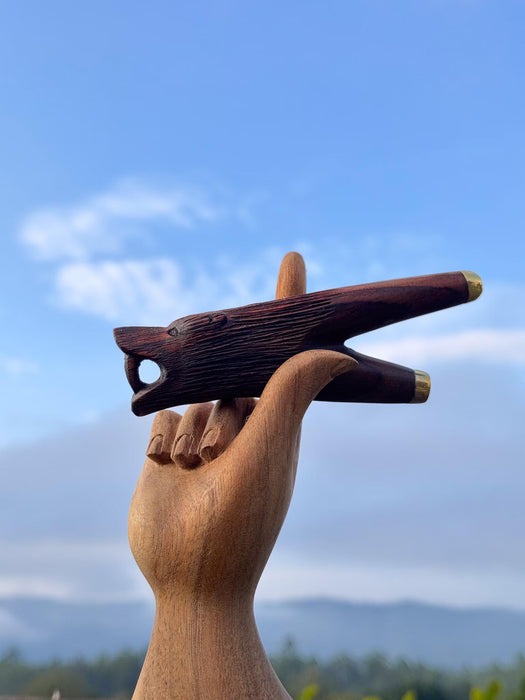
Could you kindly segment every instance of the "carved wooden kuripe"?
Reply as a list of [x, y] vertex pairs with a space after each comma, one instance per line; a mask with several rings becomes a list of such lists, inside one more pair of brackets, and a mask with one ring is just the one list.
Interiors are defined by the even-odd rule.
[[[404, 320], [467, 302], [478, 297], [482, 290], [480, 277], [470, 272], [451, 272], [334, 289], [258, 303], [247, 306], [186, 316], [165, 327], [123, 327], [114, 330], [116, 342], [126, 355], [126, 375], [133, 390], [132, 409], [135, 414], [143, 415], [172, 406], [237, 397], [260, 396], [269, 378], [287, 359], [305, 350], [323, 348], [347, 354], [358, 361], [358, 367], [333, 381], [317, 396], [317, 400], [390, 403], [422, 402], [427, 399], [430, 387], [429, 377], [424, 373], [357, 353], [343, 345], [346, 339]], [[142, 360], [154, 361], [160, 368], [160, 379], [150, 384], [143, 383], [138, 374]]]
[[[156, 596], [156, 613], [150, 642], [133, 700], [290, 700], [267, 658], [256, 627], [253, 609], [255, 590], [285, 518], [291, 499], [296, 475], [301, 421], [310, 403], [316, 396], [330, 400], [389, 401], [423, 401], [428, 393], [427, 376], [352, 352], [341, 345], [346, 337], [475, 298], [481, 291], [480, 279], [471, 273], [450, 273], [307, 294], [303, 259], [293, 252], [284, 258], [278, 278], [277, 301], [188, 317], [163, 328], [125, 328], [114, 331], [118, 342], [127, 355], [127, 374], [136, 392], [133, 408], [139, 414], [182, 403], [221, 398], [217, 403], [193, 403], [183, 415], [165, 409], [155, 415], [145, 463], [132, 500], [129, 517], [129, 540], [134, 557]], [[163, 370], [160, 380], [148, 386], [139, 380], [138, 365], [145, 357], [157, 361]], [[261, 395], [261, 399], [246, 398], [249, 394]]]

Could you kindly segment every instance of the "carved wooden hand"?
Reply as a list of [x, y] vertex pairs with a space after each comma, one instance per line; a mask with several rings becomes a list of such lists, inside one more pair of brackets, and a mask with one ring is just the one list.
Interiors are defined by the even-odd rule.
[[[406, 368], [365, 357], [343, 347], [342, 340], [352, 334], [476, 298], [481, 290], [480, 279], [470, 273], [451, 273], [305, 295], [305, 266], [299, 254], [289, 254], [282, 262], [277, 289], [278, 301], [227, 311], [219, 320], [212, 314], [189, 317], [165, 329], [116, 329], [115, 336], [127, 355], [127, 375], [135, 386], [134, 411], [139, 414], [189, 400], [190, 396], [222, 397], [215, 407], [208, 403], [193, 404], [184, 415], [162, 410], [154, 420], [145, 464], [136, 488], [129, 515], [129, 535], [132, 551], [156, 597], [156, 615], [150, 644], [133, 700], [269, 700], [290, 700], [273, 671], [259, 639], [253, 615], [253, 600], [256, 587], [282, 525], [291, 499], [296, 473], [301, 419], [314, 397], [336, 400], [388, 401], [426, 400], [428, 381]], [[146, 356], [162, 364], [162, 379], [148, 387], [138, 379], [138, 364]], [[253, 392], [262, 398], [233, 398], [236, 390], [244, 397]], [[172, 352], [175, 337], [183, 357]]]
[[[133, 498], [129, 518], [129, 539], [134, 556], [156, 595], [156, 616], [149, 649], [133, 700], [188, 700], [283, 699], [289, 697], [272, 670], [258, 636], [253, 615], [253, 594], [284, 520], [292, 494], [296, 474], [301, 420], [310, 402], [332, 378], [358, 364], [351, 357], [328, 350], [309, 350], [290, 359], [271, 377], [259, 401], [243, 399], [191, 406], [183, 416], [164, 410], [154, 420], [146, 461]], [[304, 292], [304, 266], [300, 257], [292, 253], [283, 260], [278, 285], [277, 296]]]

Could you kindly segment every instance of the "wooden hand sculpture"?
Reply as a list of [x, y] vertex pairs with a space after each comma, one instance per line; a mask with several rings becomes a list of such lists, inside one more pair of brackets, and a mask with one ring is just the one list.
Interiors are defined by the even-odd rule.
[[[254, 592], [282, 525], [291, 500], [297, 465], [301, 419], [311, 401], [332, 378], [358, 365], [352, 357], [330, 350], [318, 349], [297, 354], [281, 366], [271, 378], [258, 401], [246, 398], [192, 405], [183, 416], [164, 410], [154, 418], [147, 458], [132, 501], [129, 518], [129, 538], [134, 557], [156, 595], [156, 614], [151, 640], [133, 700], [201, 700], [290, 699], [268, 661], [257, 632], [253, 612]], [[304, 263], [298, 254], [290, 254], [283, 259], [277, 289], [278, 298], [305, 293]]]

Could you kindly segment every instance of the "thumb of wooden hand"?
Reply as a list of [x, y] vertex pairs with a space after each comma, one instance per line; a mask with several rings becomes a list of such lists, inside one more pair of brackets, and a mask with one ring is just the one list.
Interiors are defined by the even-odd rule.
[[241, 457], [250, 455], [249, 464], [269, 465], [271, 470], [287, 468], [297, 461], [297, 440], [304, 415], [309, 405], [321, 390], [335, 377], [357, 366], [357, 361], [342, 353], [321, 349], [306, 351], [291, 358], [286, 362], [272, 375], [248, 421], [231, 446], [230, 460], [241, 467], [247, 461]]

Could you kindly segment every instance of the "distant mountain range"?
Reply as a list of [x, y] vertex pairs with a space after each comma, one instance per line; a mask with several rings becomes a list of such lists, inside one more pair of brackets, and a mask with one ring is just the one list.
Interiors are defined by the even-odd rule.
[[[387, 604], [374, 604], [318, 599], [257, 604], [256, 614], [260, 632], [267, 651], [271, 654], [281, 650], [285, 638], [293, 638], [299, 653], [325, 658], [343, 653], [356, 656], [379, 652], [391, 657], [401, 657], [444, 667], [477, 666], [493, 662], [511, 661], [517, 653], [525, 652], [525, 613], [493, 609], [458, 609], [411, 602]], [[77, 656], [92, 657], [102, 653], [112, 654], [126, 648], [136, 650], [146, 647], [153, 619], [153, 605], [142, 602], [103, 603], [75, 603], [29, 598], [0, 599], [0, 654], [15, 647], [27, 660], [42, 661], [54, 658], [67, 659]]]

